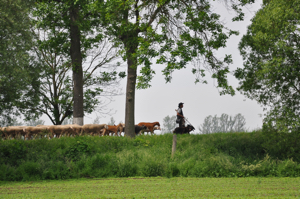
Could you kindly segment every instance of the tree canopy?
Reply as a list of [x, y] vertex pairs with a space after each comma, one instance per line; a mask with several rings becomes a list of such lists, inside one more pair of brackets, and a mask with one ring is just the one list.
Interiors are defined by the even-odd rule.
[[38, 66], [34, 64], [35, 61], [30, 54], [30, 50], [32, 46], [32, 36], [30, 31], [31, 23], [29, 15], [33, 2], [29, 0], [25, 1], [21, 0], [0, 0], [0, 77], [0, 119], [5, 123], [9, 124], [14, 115], [18, 115], [22, 109], [29, 108], [29, 112], [33, 113], [31, 110], [39, 99], [37, 93], [39, 86], [38, 78], [39, 74]]
[[256, 14], [252, 20], [252, 24], [248, 27], [247, 34], [243, 36], [239, 44], [239, 48], [244, 60], [244, 67], [236, 69], [235, 75], [240, 81], [239, 90], [248, 97], [257, 101], [269, 109], [265, 122], [269, 122], [272, 125], [276, 124], [284, 128], [292, 128], [299, 126], [300, 100], [299, 102], [300, 94], [300, 40], [300, 0], [294, 0], [287, 1], [281, 0], [273, 0], [271, 1], [264, 1], [264, 5]]

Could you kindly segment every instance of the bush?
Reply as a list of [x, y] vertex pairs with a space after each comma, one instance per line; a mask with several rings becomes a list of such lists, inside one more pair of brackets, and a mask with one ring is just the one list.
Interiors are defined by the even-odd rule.
[[22, 180], [25, 181], [29, 181], [40, 180], [42, 175], [42, 169], [38, 163], [29, 161], [27, 162], [25, 162], [18, 167], [19, 175], [22, 175]]
[[267, 125], [264, 125], [263, 130], [262, 137], [263, 135], [263, 143], [262, 145], [269, 154], [271, 157], [281, 159], [279, 160], [292, 159], [300, 163], [300, 147], [299, 143], [300, 137], [300, 130], [296, 129], [294, 131], [288, 132], [280, 132], [277, 130]]
[[28, 151], [24, 141], [20, 140], [5, 140], [0, 141], [0, 162], [5, 163], [11, 165], [18, 166], [21, 162], [21, 160], [25, 158], [27, 154], [27, 150]]

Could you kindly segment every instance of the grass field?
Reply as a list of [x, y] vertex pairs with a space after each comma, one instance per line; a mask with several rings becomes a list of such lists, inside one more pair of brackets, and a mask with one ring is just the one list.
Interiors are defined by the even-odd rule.
[[68, 180], [39, 181], [37, 182], [0, 182], [0, 198], [88, 198], [300, 198], [300, 178], [260, 178], [256, 177], [242, 178], [187, 178], [177, 177], [171, 178], [154, 177], [150, 178], [104, 178]]

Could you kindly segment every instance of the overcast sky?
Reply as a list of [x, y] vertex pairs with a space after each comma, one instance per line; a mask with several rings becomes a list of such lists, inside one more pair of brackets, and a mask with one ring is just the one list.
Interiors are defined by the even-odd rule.
[[[135, 105], [135, 123], [144, 122], [153, 122], [158, 121], [162, 126], [164, 117], [176, 115], [175, 109], [177, 109], [179, 101], [184, 103], [183, 113], [190, 123], [196, 128], [195, 132], [199, 132], [198, 128], [203, 122], [205, 118], [210, 115], [215, 115], [220, 116], [223, 112], [233, 117], [240, 112], [246, 119], [246, 127], [250, 130], [261, 128], [263, 118], [259, 115], [263, 114], [263, 110], [261, 106], [242, 95], [237, 90], [235, 96], [220, 96], [216, 86], [217, 82], [211, 79], [208, 72], [206, 79], [209, 84], [194, 83], [196, 77], [191, 73], [192, 65], [185, 69], [173, 72], [172, 78], [172, 82], [166, 84], [161, 71], [165, 67], [162, 65], [154, 65], [154, 69], [156, 73], [151, 83], [152, 87], [144, 90], [136, 90]], [[237, 48], [241, 37], [245, 34], [248, 26], [255, 13], [261, 6], [263, 0], [260, 0], [243, 10], [247, 13], [243, 22], [231, 22], [233, 11], [229, 11], [221, 4], [216, 4], [215, 11], [221, 14], [222, 21], [231, 29], [240, 31], [240, 36], [233, 36], [228, 40], [227, 47], [219, 52], [221, 57], [224, 57], [224, 54], [232, 54], [233, 63], [230, 67], [231, 72], [238, 67], [242, 67], [242, 58]], [[108, 123], [112, 116], [117, 123], [125, 121], [125, 94], [113, 97], [113, 102], [108, 105], [107, 109], [113, 109], [117, 112], [110, 116], [100, 117], [100, 123]], [[96, 117], [96, 113], [84, 117], [84, 124], [92, 123]], [[238, 81], [233, 76], [229, 76], [229, 82], [235, 89], [238, 85]], [[120, 84], [124, 94], [126, 91], [126, 77]], [[47, 118], [45, 123], [48, 123]]]

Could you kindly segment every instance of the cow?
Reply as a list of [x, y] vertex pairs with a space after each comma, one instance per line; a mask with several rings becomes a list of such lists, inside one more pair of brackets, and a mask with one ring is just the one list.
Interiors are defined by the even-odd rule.
[[3, 135], [2, 135], [4, 139], [5, 136], [5, 139], [10, 139], [11, 136], [13, 140], [16, 136], [15, 130], [10, 127], [3, 127], [2, 129]]
[[[82, 131], [86, 134], [88, 134], [92, 136], [95, 135], [99, 135], [100, 137], [101, 133], [101, 129], [106, 129], [107, 127], [107, 125], [105, 124], [86, 124], [82, 126]], [[74, 129], [75, 128], [81, 128], [75, 125], [71, 127]]]
[[3, 138], [5, 137], [6, 139], [10, 139], [10, 137], [13, 139], [15, 139], [19, 137], [20, 137], [25, 134], [24, 131], [25, 126], [10, 126], [8, 127], [3, 127], [1, 131], [3, 132], [2, 136]]
[[83, 127], [77, 124], [70, 124], [66, 126], [70, 126], [70, 127], [72, 130], [69, 136], [77, 136], [81, 135]]
[[48, 126], [26, 126], [24, 130], [25, 133], [24, 138], [24, 139], [28, 138], [28, 140], [30, 139], [34, 139], [39, 136], [42, 137], [46, 135], [44, 133], [48, 131]]
[[142, 132], [148, 129], [147, 128], [145, 125], [141, 126], [135, 125], [135, 134], [138, 135], [139, 134], [140, 136]]
[[142, 125], [146, 126], [151, 134], [151, 135], [154, 134], [154, 126], [159, 126], [160, 128], [160, 126], [159, 122], [147, 123], [149, 122], [142, 122], [138, 123], [138, 126], [144, 126]]
[[72, 130], [70, 126], [60, 125], [54, 125], [47, 127], [47, 130], [50, 132], [49, 137], [52, 138], [55, 136], [57, 138], [59, 138], [64, 135], [69, 135]]
[[118, 132], [120, 132], [120, 136], [122, 131], [123, 133], [123, 126], [120, 122], [120, 124], [116, 125], [118, 126], [114, 125], [107, 125], [107, 128], [104, 129], [102, 134], [103, 136], [105, 135], [109, 135], [109, 133], [112, 133], [112, 135], [117, 135], [118, 137]]
[[176, 127], [173, 132], [175, 134], [190, 134], [191, 130], [192, 131], [196, 129], [191, 125], [187, 125], [186, 127]]
[[[157, 130], [161, 130], [160, 126], [154, 126], [153, 131]], [[151, 131], [147, 128], [144, 132], [147, 134], [149, 134], [147, 133]]]

